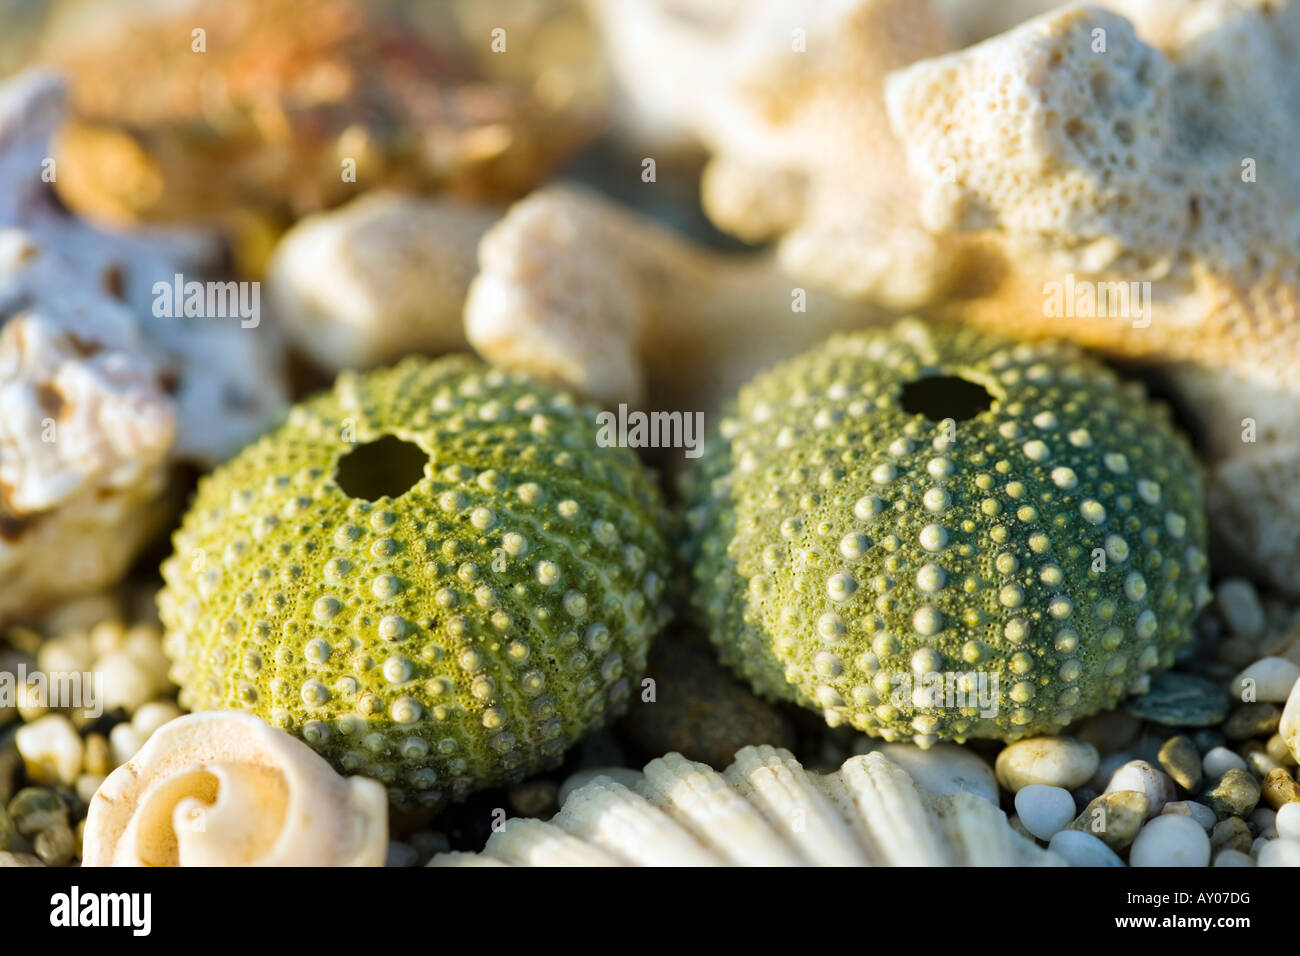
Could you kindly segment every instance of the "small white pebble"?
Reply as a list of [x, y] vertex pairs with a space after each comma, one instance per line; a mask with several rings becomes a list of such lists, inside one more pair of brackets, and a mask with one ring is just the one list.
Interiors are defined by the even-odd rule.
[[1069, 791], [1059, 787], [1033, 784], [1020, 789], [1014, 797], [1016, 810], [1025, 828], [1036, 837], [1042, 840], [1049, 840], [1057, 833], [1066, 827], [1076, 815], [1075, 802]]
[[1181, 867], [1203, 867], [1209, 864], [1211, 856], [1210, 840], [1204, 829], [1192, 818], [1176, 814], [1160, 815], [1147, 823], [1138, 834], [1130, 851], [1129, 862], [1134, 867], [1176, 866]]
[[1087, 783], [1088, 787], [1099, 792], [1103, 791], [1117, 769], [1127, 763], [1138, 758], [1131, 750], [1124, 750], [1108, 754], [1100, 759], [1096, 771]]
[[132, 656], [158, 689], [156, 696], [169, 686], [170, 661], [163, 650], [161, 632], [155, 624], [136, 624], [127, 629], [123, 649]]
[[42, 642], [37, 652], [37, 664], [40, 670], [48, 674], [82, 674], [91, 671], [94, 659], [94, 653], [89, 636], [85, 631], [75, 631], [50, 638]]
[[1247, 854], [1235, 849], [1223, 849], [1214, 857], [1213, 867], [1250, 867], [1255, 865], [1255, 861]]
[[1291, 868], [1300, 867], [1300, 841], [1287, 839], [1277, 839], [1266, 842], [1259, 850], [1256, 858], [1258, 867], [1286, 867]]
[[105, 710], [112, 710], [120, 707], [130, 714], [154, 697], [158, 691], [145, 668], [136, 660], [135, 656], [122, 648], [105, 654], [96, 661], [95, 668], [102, 681]]
[[1231, 769], [1247, 770], [1245, 760], [1234, 752], [1224, 747], [1215, 747], [1205, 754], [1202, 761], [1204, 775], [1208, 779], [1217, 779]]
[[126, 626], [119, 620], [106, 619], [95, 624], [90, 631], [90, 638], [93, 651], [97, 658], [121, 648], [125, 640]]
[[1096, 772], [1099, 760], [1097, 751], [1091, 744], [1075, 738], [1062, 736], [1030, 738], [1010, 744], [999, 753], [995, 763], [996, 776], [1002, 786], [1014, 794], [1029, 784], [1042, 784], [1072, 790], [1082, 786]]
[[142, 705], [135, 713], [131, 721], [132, 726], [139, 732], [143, 739], [148, 739], [158, 728], [182, 715], [181, 709], [175, 704], [169, 701], [155, 701]]
[[1251, 664], [1235, 677], [1231, 686], [1233, 694], [1242, 700], [1280, 703], [1286, 701], [1300, 677], [1300, 665], [1288, 659], [1277, 657], [1265, 657]]
[[127, 721], [116, 725], [110, 730], [108, 738], [111, 758], [118, 767], [132, 758], [143, 745], [146, 739]]
[[1166, 804], [1176, 799], [1176, 786], [1169, 776], [1149, 762], [1141, 760], [1134, 760], [1126, 763], [1117, 769], [1111, 777], [1104, 792], [1109, 793], [1121, 791], [1137, 791], [1143, 793], [1148, 801], [1147, 819], [1150, 819], [1160, 814]]
[[14, 739], [18, 751], [24, 762], [29, 778], [38, 785], [61, 783], [69, 786], [74, 783], [81, 769], [85, 745], [70, 720], [61, 714], [49, 714], [22, 726], [17, 730]]
[[1262, 635], [1266, 626], [1266, 616], [1255, 587], [1250, 581], [1240, 578], [1232, 578], [1221, 581], [1215, 591], [1215, 597], [1220, 611], [1230, 630], [1237, 636], [1247, 638], [1256, 638]]
[[1202, 826], [1207, 832], [1211, 830], [1217, 821], [1216, 814], [1209, 806], [1193, 801], [1174, 801], [1166, 804], [1162, 810], [1162, 814], [1179, 814], [1190, 817]]
[[1285, 804], [1276, 812], [1273, 823], [1279, 838], [1296, 841], [1300, 841], [1300, 802], [1293, 801]]
[[1123, 867], [1124, 863], [1117, 854], [1098, 838], [1092, 834], [1076, 830], [1060, 830], [1050, 839], [1049, 850], [1061, 856], [1074, 866], [1085, 867]]
[[80, 799], [87, 803], [89, 803], [105, 778], [104, 776], [95, 774], [82, 773], [77, 778], [74, 786], [74, 790]]

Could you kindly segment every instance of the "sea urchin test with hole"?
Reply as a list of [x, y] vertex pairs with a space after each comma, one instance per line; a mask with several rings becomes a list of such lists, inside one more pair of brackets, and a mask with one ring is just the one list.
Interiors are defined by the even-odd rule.
[[1070, 345], [1048, 342], [1028, 345], [906, 320], [889, 329], [838, 336], [747, 384], [686, 481], [686, 556], [691, 568], [693, 609], [728, 664], [766, 696], [792, 700], [875, 736], [919, 743], [982, 737], [1008, 740], [1057, 731], [1074, 719], [1114, 705], [1148, 673], [1170, 666], [1208, 595], [1203, 477], [1188, 443], [1171, 423], [1166, 409]]
[[244, 709], [302, 738], [344, 773], [371, 776], [385, 784], [395, 805], [435, 805], [558, 763], [567, 745], [623, 710], [644, 667], [648, 643], [663, 621], [668, 558], [664, 513], [655, 481], [630, 450], [597, 446], [596, 409], [576, 403], [565, 394], [460, 356], [433, 361], [414, 359], [365, 376], [344, 372], [333, 390], [294, 408], [287, 422], [200, 482], [197, 497], [175, 538], [159, 603], [182, 702], [193, 709]]

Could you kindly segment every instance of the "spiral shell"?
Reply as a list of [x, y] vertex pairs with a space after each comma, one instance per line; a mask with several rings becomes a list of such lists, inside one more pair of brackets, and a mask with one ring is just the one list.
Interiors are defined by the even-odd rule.
[[85, 826], [83, 864], [89, 866], [383, 866], [387, 846], [387, 800], [383, 787], [370, 779], [340, 777], [308, 747], [250, 715], [231, 713], [203, 713], [178, 717], [159, 728], [133, 758], [110, 775], [92, 798]]

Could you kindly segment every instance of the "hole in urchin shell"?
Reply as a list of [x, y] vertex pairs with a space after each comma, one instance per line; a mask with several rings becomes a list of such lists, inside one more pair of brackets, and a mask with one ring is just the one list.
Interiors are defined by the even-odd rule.
[[993, 395], [983, 386], [957, 376], [931, 376], [905, 384], [902, 391], [902, 406], [907, 413], [924, 415], [933, 421], [940, 422], [949, 419], [956, 421], [965, 421], [990, 408], [994, 400]]
[[415, 444], [389, 435], [355, 448], [340, 459], [334, 478], [342, 490], [351, 497], [375, 501], [385, 497], [397, 498], [421, 480], [428, 457], [424, 450]]

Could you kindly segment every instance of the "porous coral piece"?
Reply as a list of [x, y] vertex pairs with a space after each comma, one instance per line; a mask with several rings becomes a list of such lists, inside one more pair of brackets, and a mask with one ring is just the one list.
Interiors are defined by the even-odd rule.
[[[0, 619], [36, 609], [63, 595], [105, 586], [120, 576], [143, 543], [159, 530], [167, 484], [167, 460], [176, 426], [174, 407], [159, 385], [160, 367], [129, 310], [84, 285], [77, 269], [34, 243], [30, 233], [0, 228], [0, 315], [12, 315], [0, 328], [0, 573], [6, 584], [0, 591]], [[28, 298], [31, 289], [42, 290], [40, 298]]]
[[[1284, 292], [1280, 280], [1293, 279], [1300, 212], [1294, 200], [1300, 179], [1283, 168], [1270, 183], [1242, 179], [1244, 158], [1271, 170], [1293, 147], [1282, 105], [1300, 96], [1300, 87], [1282, 62], [1284, 38], [1300, 28], [1300, 5], [1274, 26], [1260, 13], [1214, 22], [1202, 16], [1199, 31], [1184, 30], [1177, 64], [1139, 38], [1128, 19], [1094, 7], [1078, 7], [1045, 16], [968, 50], [916, 64], [889, 78], [887, 100], [893, 125], [926, 189], [922, 206], [925, 223], [933, 232], [992, 233], [1007, 256], [1036, 255], [1043, 273], [1018, 265], [1014, 272], [1032, 288], [1038, 309], [1001, 319], [1025, 331], [1044, 326], [1042, 276], [1066, 271], [1166, 281], [1170, 316], [1186, 309], [1182, 328], [1169, 321], [1148, 328], [1107, 316], [1077, 316], [1075, 334], [1135, 354], [1152, 350], [1169, 359], [1194, 357], [1218, 366], [1232, 361], [1244, 350], [1266, 357], [1262, 340], [1223, 341], [1228, 317], [1207, 314], [1206, 306], [1232, 289]], [[1253, 96], [1264, 80], [1284, 87], [1276, 99]], [[1207, 334], [1187, 335], [1187, 323], [1201, 325]], [[1228, 50], [1249, 45], [1250, 59]]]
[[1015, 344], [966, 329], [943, 329], [908, 320], [893, 329], [843, 335], [754, 379], [744, 390], [684, 484], [687, 536], [682, 550], [691, 570], [693, 610], [728, 664], [766, 696], [791, 700], [876, 736], [928, 745], [944, 738], [993, 737], [1009, 740], [1059, 730], [1073, 719], [1115, 705], [1143, 674], [1168, 667], [1207, 597], [1202, 475], [1186, 441], [1170, 424], [1166, 410], [1066, 343]]
[[395, 361], [410, 353], [438, 354], [466, 348], [463, 311], [467, 288], [477, 270], [476, 251], [479, 239], [501, 213], [444, 199], [424, 199], [378, 190], [337, 209], [301, 219], [281, 240], [268, 267], [268, 288], [277, 314], [295, 345], [326, 369], [366, 368]]
[[200, 269], [211, 258], [210, 244], [195, 234], [117, 235], [68, 216], [52, 198], [43, 175], [49, 136], [63, 109], [62, 87], [49, 73], [26, 73], [0, 86], [0, 214], [0, 572], [7, 582], [0, 597], [0, 618], [35, 611], [55, 598], [112, 584], [167, 516], [168, 468], [177, 459], [207, 462], [227, 454], [264, 425], [283, 397], [274, 366], [275, 343], [246, 330], [210, 322], [155, 317], [153, 283]]
[[752, 243], [779, 237], [778, 260], [791, 275], [850, 297], [864, 297], [899, 308], [910, 308], [930, 299], [950, 283], [959, 264], [947, 251], [945, 238], [927, 233], [916, 218], [917, 193], [885, 115], [881, 86], [887, 72], [952, 48], [943, 23], [928, 3], [915, 0], [750, 0], [720, 4], [713, 0], [605, 0], [593, 3], [613, 67], [637, 118], [659, 138], [674, 129], [703, 143], [713, 156], [703, 178], [703, 201], [718, 226]]
[[382, 784], [360, 777], [343, 778], [305, 744], [246, 714], [210, 712], [181, 716], [159, 728], [135, 756], [106, 779], [92, 798], [85, 826], [83, 864], [91, 866], [382, 866], [387, 848], [387, 800]]
[[295, 408], [286, 424], [201, 481], [195, 503], [174, 538], [175, 554], [164, 563], [160, 610], [184, 705], [248, 710], [301, 737], [344, 771], [381, 779], [396, 803], [431, 805], [556, 764], [570, 742], [624, 710], [633, 682], [644, 670], [648, 642], [665, 618], [667, 518], [652, 476], [629, 450], [598, 446], [594, 409], [527, 378], [456, 356], [430, 362], [415, 358], [366, 376], [343, 372], [334, 389]]
[[[103, 314], [126, 307], [175, 409], [178, 425], [171, 457], [206, 466], [226, 458], [282, 411], [285, 400], [281, 344], [271, 324], [262, 325], [261, 316], [197, 318], [171, 314], [161, 306], [160, 284], [171, 290], [179, 275], [184, 283], [206, 280], [219, 259], [218, 245], [210, 235], [188, 230], [109, 231], [67, 214], [52, 192], [60, 167], [50, 155], [50, 138], [65, 112], [64, 84], [49, 71], [30, 71], [0, 85], [0, 183], [0, 228], [18, 228], [27, 234], [29, 244], [52, 254], [36, 263], [35, 270], [15, 271], [7, 278], [0, 318], [31, 305], [63, 309], [56, 299], [69, 287], [75, 287], [85, 325], [114, 327], [123, 321]], [[31, 264], [34, 257], [27, 253], [10, 266]], [[51, 265], [55, 260], [69, 265], [77, 275]]]
[[837, 330], [865, 325], [879, 318], [879, 312], [792, 284], [767, 257], [729, 256], [702, 249], [597, 195], [567, 184], [542, 188], [517, 204], [485, 236], [479, 248], [480, 272], [471, 285], [465, 311], [465, 334], [478, 352], [498, 366], [521, 369], [603, 402], [637, 404], [650, 396], [664, 408], [708, 409], [760, 368]]
[[671, 753], [646, 765], [643, 780], [633, 790], [602, 777], [576, 790], [552, 822], [513, 818], [490, 837], [482, 854], [441, 854], [430, 863], [437, 866], [506, 864], [544, 866], [601, 864], [703, 866], [736, 865], [867, 865], [890, 866], [934, 865], [1023, 866], [1063, 865], [1063, 860], [1013, 831], [1001, 809], [971, 794], [936, 795], [916, 786], [908, 774], [878, 753], [850, 758], [838, 771], [821, 777], [808, 774], [788, 751], [762, 746], [742, 748], [724, 774]]

